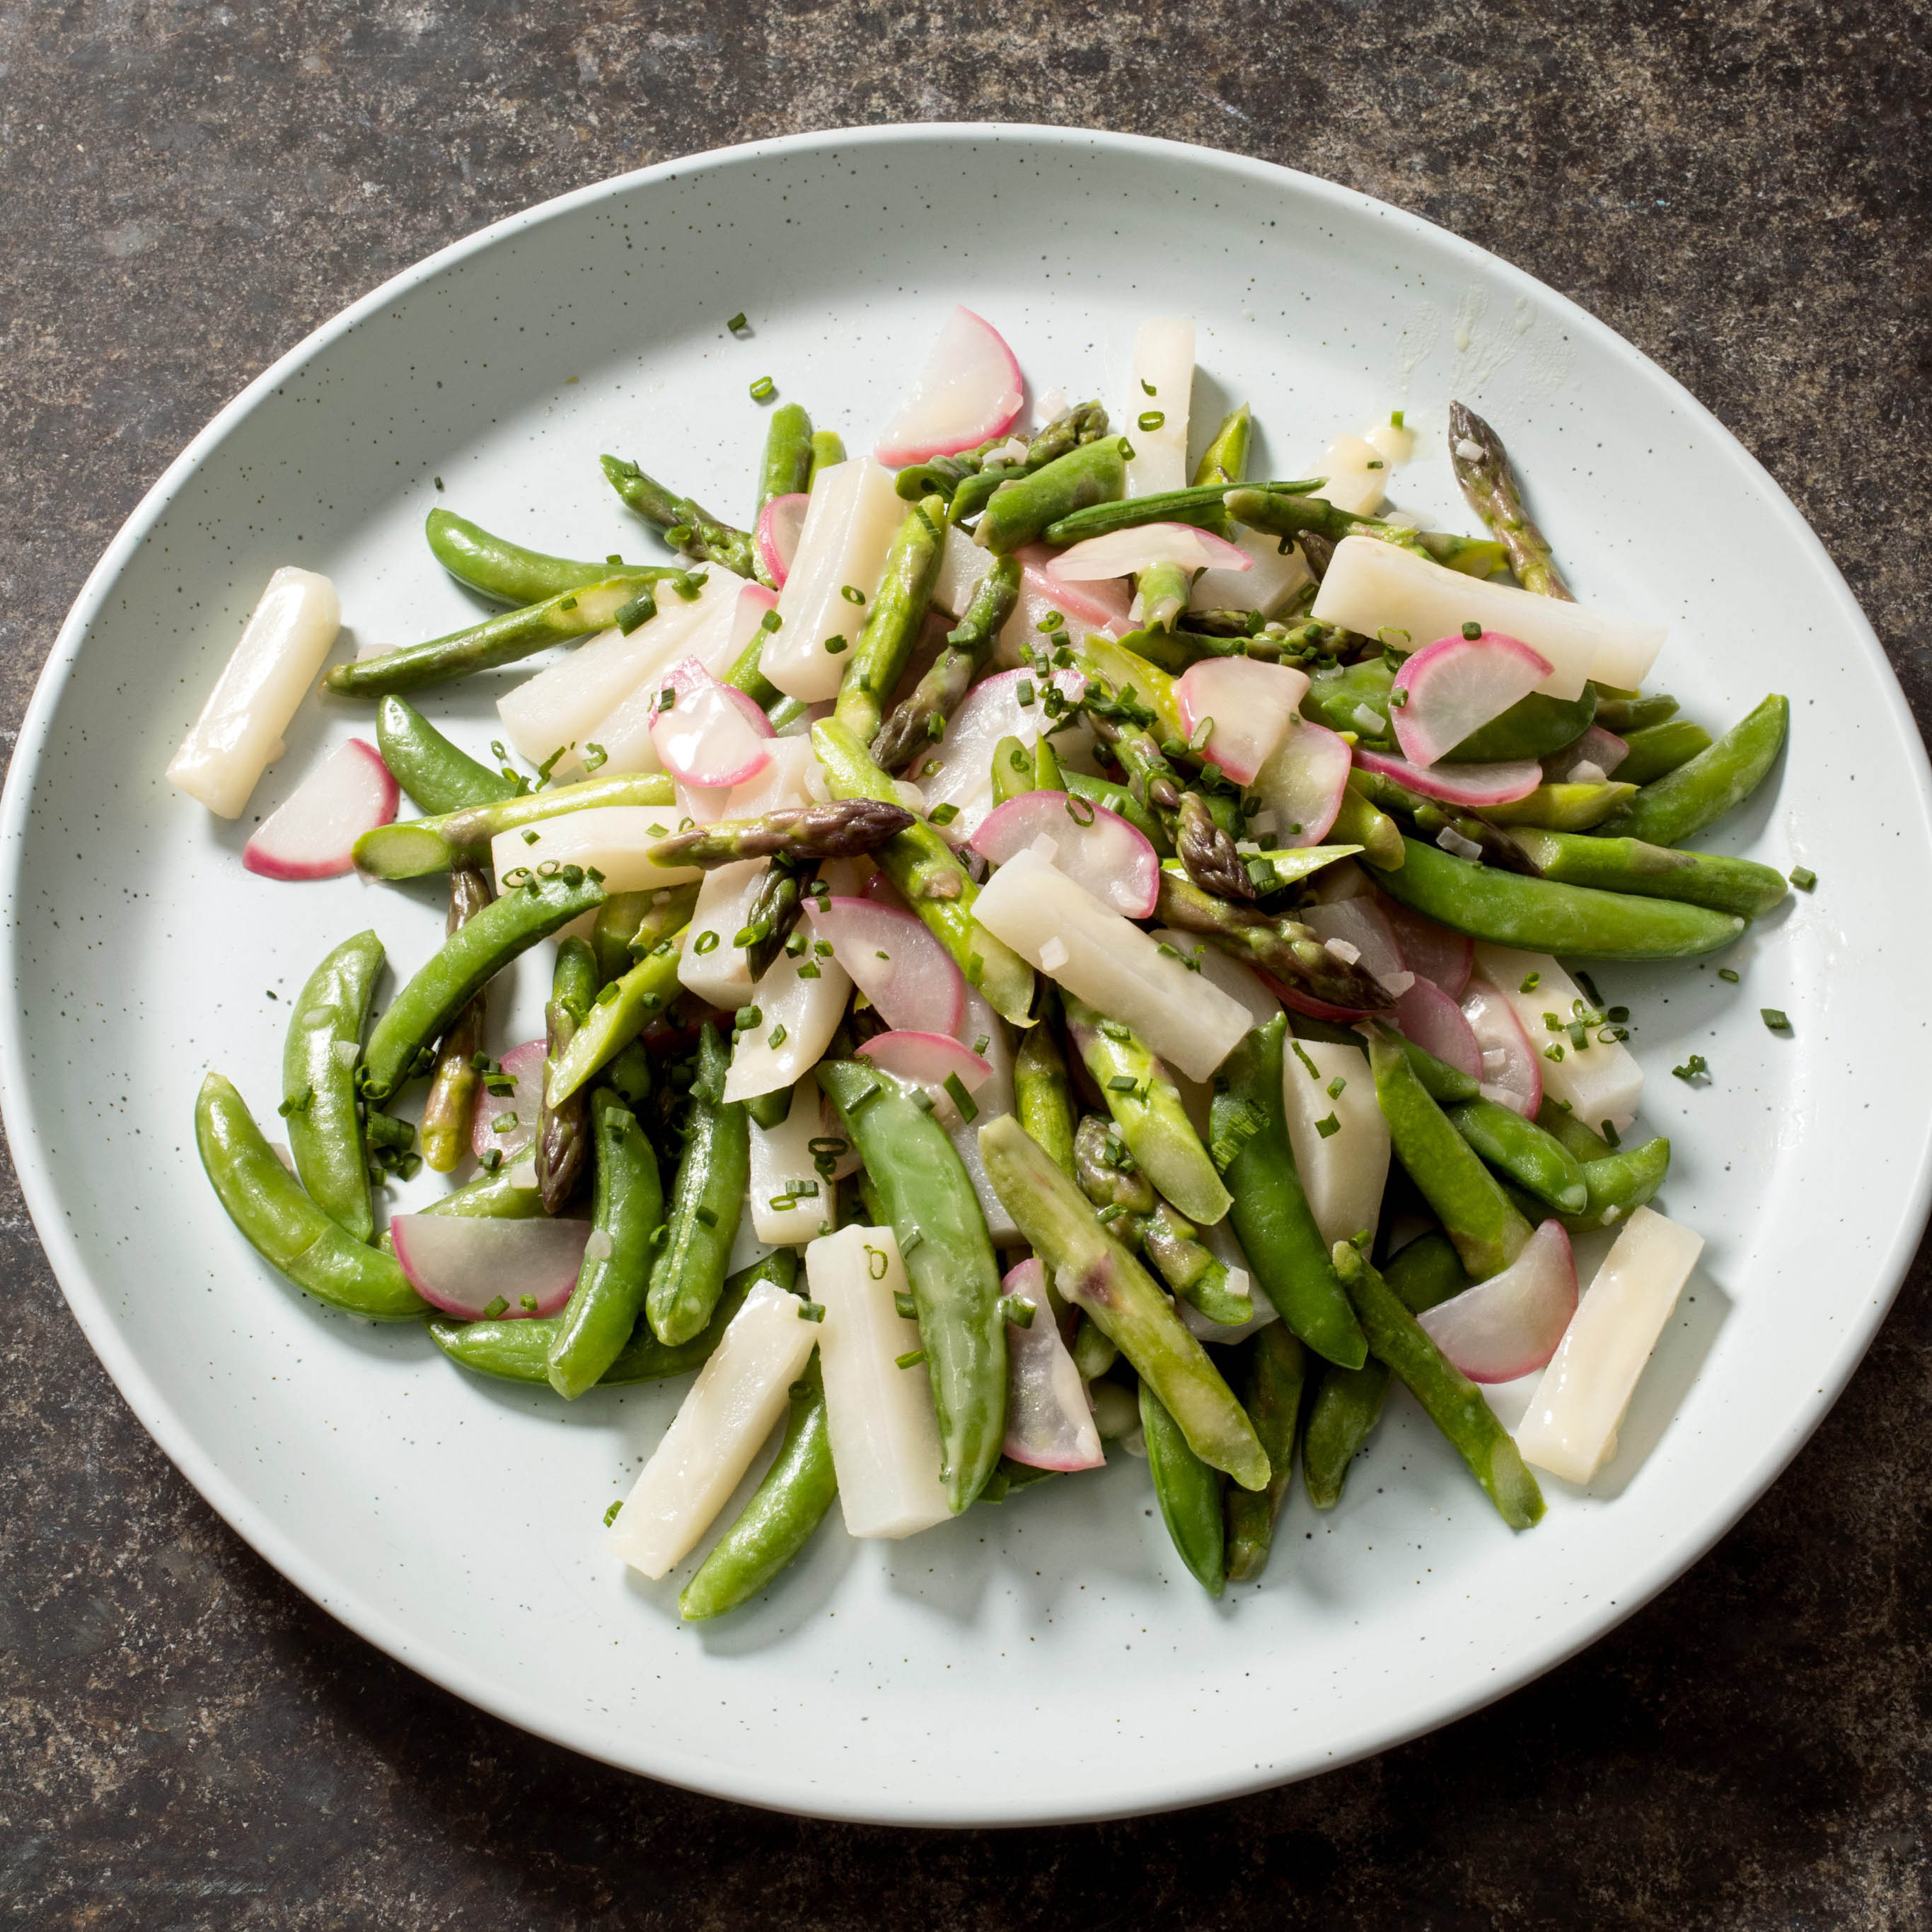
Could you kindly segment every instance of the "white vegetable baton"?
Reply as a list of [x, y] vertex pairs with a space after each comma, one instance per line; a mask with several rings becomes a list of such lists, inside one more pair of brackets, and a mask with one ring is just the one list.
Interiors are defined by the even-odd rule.
[[671, 1425], [638, 1478], [606, 1539], [609, 1552], [651, 1579], [662, 1578], [694, 1546], [735, 1489], [785, 1408], [789, 1387], [802, 1372], [818, 1338], [818, 1325], [802, 1318], [800, 1298], [772, 1282], [754, 1282], [716, 1348], [700, 1371]]
[[895, 1296], [910, 1292], [893, 1230], [855, 1226], [812, 1242], [805, 1255], [812, 1298], [826, 1307], [820, 1348], [828, 1430], [845, 1527], [854, 1538], [897, 1539], [945, 1521], [951, 1514], [940, 1471], [942, 1454], [928, 1373], [922, 1361], [902, 1369], [898, 1361], [921, 1348], [917, 1324], [898, 1315]]
[[749, 1130], [749, 1202], [753, 1225], [759, 1241], [792, 1246], [810, 1243], [829, 1222], [832, 1182], [818, 1173], [811, 1143], [824, 1136], [816, 1072], [808, 1072], [794, 1085], [790, 1110], [783, 1122], [768, 1130], [752, 1122]]
[[290, 566], [274, 572], [206, 705], [166, 770], [167, 780], [224, 819], [239, 816], [264, 770], [284, 750], [282, 734], [317, 676], [340, 628], [340, 605], [335, 587], [325, 576]]
[[[1581, 1049], [1564, 1030], [1581, 1010], [1594, 1010], [1555, 958], [1482, 942], [1474, 946], [1475, 974], [1499, 992], [1517, 1018], [1535, 1054], [1545, 1093], [1554, 1101], [1568, 1103], [1576, 1118], [1598, 1132], [1606, 1118], [1621, 1132], [1636, 1118], [1642, 1084], [1642, 1068], [1623, 1044], [1599, 1038], [1604, 1026], [1586, 1029]], [[1561, 1047], [1562, 1058], [1552, 1058], [1550, 1048]]]
[[1540, 1382], [1516, 1441], [1524, 1459], [1574, 1484], [1586, 1484], [1616, 1451], [1618, 1431], [1642, 1370], [1704, 1246], [1702, 1238], [1645, 1206], [1634, 1211], [1596, 1275]]
[[[759, 1023], [737, 1033], [723, 1096], [726, 1104], [753, 1098], [794, 1084], [824, 1057], [851, 994], [852, 980], [836, 960], [808, 953], [799, 958], [782, 954], [752, 988], [751, 1002], [759, 1009]], [[693, 931], [687, 946], [703, 944], [706, 933]], [[721, 946], [729, 935], [718, 934]]]
[[1186, 468], [1192, 382], [1195, 368], [1196, 327], [1191, 319], [1156, 317], [1141, 323], [1136, 334], [1132, 362], [1132, 382], [1121, 428], [1136, 453], [1127, 466], [1126, 494], [1138, 496], [1184, 488], [1187, 481]]
[[1324, 1242], [1330, 1246], [1378, 1226], [1392, 1145], [1364, 1050], [1347, 1044], [1290, 1038], [1286, 1043], [1283, 1059], [1283, 1108], [1297, 1172]]

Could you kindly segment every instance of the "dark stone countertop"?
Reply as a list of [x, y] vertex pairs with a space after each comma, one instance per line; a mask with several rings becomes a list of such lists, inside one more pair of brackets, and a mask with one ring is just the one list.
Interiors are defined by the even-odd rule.
[[[639, 0], [140, 5], [22, 0], [0, 10], [0, 719], [8, 746], [62, 616], [100, 550], [165, 464], [250, 376], [346, 302], [424, 254], [508, 212], [613, 172], [746, 137], [858, 122], [973, 118], [1111, 125], [1238, 149], [1327, 176], [1443, 222], [1576, 298], [1684, 380], [1768, 466], [1820, 531], [1880, 632], [1922, 722], [1932, 712], [1932, 575], [1925, 394], [1932, 366], [1932, 16], [1924, 3], [1396, 5], [1390, 0], [1147, 0], [965, 10], [908, 0], [671, 8]], [[1928, 1922], [1932, 1323], [1925, 1256], [1848, 1394], [1772, 1494], [1689, 1576], [1588, 1652], [1502, 1704], [1428, 1738], [1308, 1784], [1190, 1813], [1095, 1828], [943, 1835], [830, 1826], [744, 1810], [593, 1766], [480, 1715], [373, 1652], [286, 1586], [217, 1520], [130, 1418], [66, 1312], [8, 1173], [0, 1181], [7, 1305], [0, 1408], [0, 1913], [34, 1928], [620, 1927], [1295, 1927], [1898, 1928]]]

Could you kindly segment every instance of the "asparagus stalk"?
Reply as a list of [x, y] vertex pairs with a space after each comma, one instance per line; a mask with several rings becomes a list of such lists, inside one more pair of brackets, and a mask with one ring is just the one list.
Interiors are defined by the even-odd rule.
[[1074, 1108], [1066, 1060], [1061, 1051], [1054, 1021], [1058, 991], [1048, 982], [1043, 992], [1039, 1022], [1024, 1033], [1016, 1054], [1013, 1075], [1016, 1113], [1028, 1132], [1063, 1171], [1070, 1174], [1076, 1170]]
[[657, 528], [670, 546], [696, 561], [716, 563], [748, 579], [754, 576], [754, 546], [750, 533], [723, 522], [690, 498], [676, 495], [631, 461], [606, 454], [599, 458], [605, 476], [626, 505]]
[[1118, 500], [1124, 493], [1126, 478], [1126, 439], [1113, 437], [1082, 446], [1023, 478], [1002, 482], [988, 500], [975, 532], [975, 542], [997, 555], [1010, 555], [1039, 538], [1049, 526], [1083, 507]]
[[997, 558], [979, 584], [958, 626], [947, 634], [946, 646], [913, 692], [887, 718], [872, 743], [872, 757], [888, 772], [903, 770], [944, 735], [946, 723], [963, 700], [980, 669], [990, 659], [1000, 633], [1017, 603], [1022, 569], [1016, 557]]
[[861, 742], [869, 742], [878, 735], [883, 722], [884, 703], [899, 682], [923, 623], [944, 543], [945, 504], [938, 496], [928, 496], [914, 506], [894, 537], [870, 610], [842, 680], [834, 715]]
[[1250, 406], [1244, 403], [1224, 417], [1198, 463], [1192, 482], [1196, 488], [1218, 487], [1224, 489], [1240, 485], [1244, 478], [1251, 437], [1252, 422]]
[[1520, 482], [1501, 438], [1488, 423], [1458, 400], [1450, 405], [1448, 438], [1454, 475], [1466, 500], [1493, 536], [1503, 544], [1519, 582], [1527, 590], [1564, 601], [1575, 601], [1552, 560], [1551, 546], [1525, 507]]
[[1352, 534], [1372, 535], [1479, 580], [1489, 577], [1509, 562], [1504, 545], [1492, 540], [1472, 538], [1449, 533], [1419, 531], [1338, 509], [1321, 498], [1257, 487], [1229, 490], [1225, 499], [1227, 512], [1238, 522], [1252, 528], [1302, 541], [1304, 555], [1309, 555], [1307, 538], [1312, 537], [1332, 544]]
[[651, 862], [667, 868], [694, 865], [708, 870], [742, 860], [777, 856], [812, 860], [856, 856], [869, 853], [915, 822], [912, 813], [898, 804], [871, 798], [856, 797], [807, 806], [781, 807], [757, 818], [715, 821], [668, 836], [649, 848]]
[[1257, 896], [1246, 861], [1237, 849], [1234, 839], [1216, 822], [1204, 798], [1190, 790], [1182, 796], [1178, 814], [1174, 841], [1178, 854], [1191, 880], [1203, 891], [1230, 900], [1250, 902]]
[[[798, 861], [781, 856], [774, 858], [760, 879], [748, 910], [745, 928], [736, 937], [746, 950], [747, 968], [754, 986], [762, 979], [786, 945], [802, 914], [807, 892], [819, 870], [817, 860]], [[762, 1127], [773, 1124], [761, 1114], [758, 1102], [752, 1102], [752, 1118]]]
[[[450, 1172], [470, 1147], [475, 1094], [480, 1076], [474, 1061], [482, 1047], [488, 1004], [487, 988], [479, 992], [453, 1022], [440, 1044], [436, 1067], [419, 1125], [419, 1144], [426, 1163], [435, 1172]], [[451, 934], [491, 902], [489, 882], [481, 868], [465, 864], [452, 868], [446, 931]]]
[[1367, 970], [1331, 954], [1311, 929], [1289, 919], [1276, 919], [1208, 893], [1163, 865], [1156, 917], [1169, 927], [1200, 934], [1220, 950], [1328, 1004], [1364, 1012], [1386, 1011], [1391, 1004], [1388, 993]]
[[[987, 501], [1003, 482], [1028, 475], [1081, 447], [1106, 436], [1108, 422], [1105, 408], [1091, 400], [1065, 411], [1039, 431], [1028, 446], [1024, 458], [1017, 465], [986, 465], [983, 456], [1010, 440], [1010, 437], [996, 440], [970, 457], [950, 459], [955, 463], [971, 461], [975, 473], [964, 475], [952, 492], [951, 520], [956, 524], [969, 521], [983, 509]], [[900, 488], [905, 493], [904, 478], [916, 472], [902, 472]]]

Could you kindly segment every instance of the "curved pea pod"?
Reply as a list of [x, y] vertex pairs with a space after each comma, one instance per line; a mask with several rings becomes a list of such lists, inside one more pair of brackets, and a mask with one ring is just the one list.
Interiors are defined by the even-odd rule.
[[1038, 1023], [1022, 1035], [1014, 1058], [1015, 1111], [1024, 1128], [1064, 1172], [1074, 1173], [1075, 1115], [1066, 1063], [1058, 1040], [1055, 1021], [1056, 994], [1049, 983]]
[[652, 1268], [645, 1305], [651, 1330], [668, 1346], [688, 1341], [704, 1328], [718, 1299], [742, 1212], [749, 1177], [749, 1124], [742, 1102], [725, 1103], [722, 1096], [730, 1058], [716, 1027], [706, 1022], [700, 1032], [698, 1075], [692, 1088], [682, 1158], [680, 1162], [663, 1240]]
[[974, 533], [977, 544], [998, 555], [1010, 554], [1040, 538], [1048, 526], [1083, 508], [1120, 499], [1126, 492], [1126, 439], [1111, 436], [1082, 446], [1027, 476], [1002, 482], [988, 500]]
[[452, 1192], [432, 1202], [420, 1211], [430, 1214], [447, 1214], [489, 1218], [514, 1219], [535, 1218], [544, 1214], [540, 1190], [535, 1185], [524, 1185], [512, 1178], [517, 1169], [506, 1164], [493, 1173], [482, 1173]]
[[458, 580], [500, 602], [517, 606], [529, 605], [622, 576], [642, 584], [686, 574], [680, 566], [626, 566], [613, 559], [588, 562], [545, 555], [512, 542], [448, 510], [430, 510], [425, 523], [425, 540], [438, 562]]
[[196, 1103], [196, 1133], [201, 1162], [232, 1222], [260, 1254], [298, 1287], [350, 1312], [379, 1321], [412, 1320], [432, 1312], [410, 1285], [394, 1257], [356, 1240], [312, 1201], [274, 1155], [234, 1086], [220, 1074], [208, 1074]]
[[1618, 813], [1635, 797], [1636, 788], [1618, 780], [1596, 782], [1543, 783], [1523, 797], [1506, 804], [1484, 808], [1480, 820], [1499, 826], [1528, 826], [1570, 832], [1586, 832]]
[[1648, 1204], [1667, 1176], [1671, 1155], [1670, 1140], [1661, 1136], [1634, 1145], [1615, 1148], [1582, 1123], [1546, 1100], [1538, 1113], [1538, 1124], [1563, 1143], [1580, 1163], [1587, 1198], [1581, 1211], [1557, 1216], [1570, 1233], [1587, 1232], [1615, 1225], [1637, 1207]]
[[357, 1241], [368, 1242], [374, 1232], [368, 1157], [355, 1090], [354, 1069], [370, 998], [386, 955], [381, 941], [371, 929], [336, 946], [318, 965], [293, 1004], [284, 1049], [283, 1110], [296, 1172], [312, 1201]]
[[[1232, 1486], [1225, 1496], [1226, 1573], [1228, 1580], [1243, 1582], [1260, 1574], [1270, 1551], [1275, 1523], [1291, 1485], [1298, 1423], [1310, 1360], [1303, 1344], [1278, 1322], [1257, 1330], [1246, 1345], [1245, 1372], [1241, 1390], [1243, 1401], [1270, 1460], [1271, 1474], [1266, 1490], [1258, 1493]], [[1352, 1372], [1334, 1369], [1338, 1376]]]
[[560, 940], [553, 974], [552, 997], [546, 1009], [547, 1047], [544, 1090], [541, 1097], [535, 1152], [538, 1184], [548, 1212], [560, 1213], [574, 1191], [588, 1152], [589, 1111], [580, 1095], [573, 1095], [554, 1105], [548, 1096], [549, 1078], [599, 992], [599, 976], [594, 953], [587, 941], [572, 935]]
[[377, 711], [377, 745], [382, 760], [405, 794], [424, 813], [440, 814], [516, 797], [522, 788], [516, 780], [484, 765], [462, 751], [400, 696], [391, 695], [382, 700]]
[[1657, 959], [1699, 956], [1728, 945], [1744, 930], [1744, 920], [1699, 905], [1566, 884], [1507, 872], [1456, 856], [1418, 840], [1405, 839], [1406, 862], [1398, 869], [1375, 868], [1378, 882], [1397, 901], [1454, 929], [1485, 940], [1563, 956]]
[[1675, 718], [1625, 734], [1626, 753], [1616, 765], [1615, 776], [1619, 782], [1642, 786], [1657, 781], [1709, 748], [1713, 742], [1708, 730], [1690, 720]]
[[1354, 787], [1352, 782], [1346, 788], [1328, 839], [1334, 844], [1352, 844], [1358, 849], [1364, 862], [1388, 870], [1401, 867], [1406, 858], [1403, 837], [1397, 824]]
[[1565, 700], [1533, 692], [1457, 744], [1445, 756], [1445, 762], [1488, 763], [1544, 758], [1574, 742], [1596, 719], [1599, 702], [1596, 687], [1588, 684], [1577, 698]]
[[1790, 890], [1784, 876], [1772, 868], [1748, 860], [1682, 850], [1631, 838], [1596, 837], [1523, 828], [1512, 832], [1513, 840], [1544, 879], [1619, 893], [1684, 902], [1747, 919], [1760, 916], [1782, 902]]
[[638, 1037], [645, 1028], [677, 998], [680, 990], [679, 970], [688, 927], [682, 927], [656, 944], [626, 974], [604, 986], [546, 1078], [546, 1097], [554, 1105], [566, 1100]]
[[1606, 835], [1639, 838], [1658, 845], [1673, 845], [1705, 829], [1753, 793], [1766, 777], [1784, 742], [1789, 726], [1790, 700], [1775, 693], [1766, 698], [1759, 706], [1709, 748], [1640, 790], [1624, 811], [1603, 826]]
[[1582, 1167], [1562, 1143], [1533, 1122], [1496, 1102], [1480, 1098], [1452, 1105], [1446, 1111], [1447, 1118], [1466, 1142], [1490, 1166], [1529, 1193], [1547, 1210], [1562, 1215], [1583, 1213], [1589, 1196]]
[[1220, 1597], [1226, 1582], [1225, 1522], [1222, 1502], [1225, 1475], [1194, 1454], [1184, 1434], [1144, 1381], [1139, 1388], [1139, 1406], [1144, 1439], [1156, 1502], [1171, 1540], [1189, 1570], [1210, 1596]]

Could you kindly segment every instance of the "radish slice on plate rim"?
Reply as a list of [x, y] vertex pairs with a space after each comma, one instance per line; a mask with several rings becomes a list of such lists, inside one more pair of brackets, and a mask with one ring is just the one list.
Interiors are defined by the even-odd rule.
[[996, 866], [1046, 838], [1054, 849], [1041, 855], [1114, 910], [1134, 919], [1152, 916], [1159, 898], [1160, 857], [1144, 835], [1124, 819], [1089, 800], [1051, 790], [1024, 793], [994, 809], [980, 825], [970, 841], [973, 848]]
[[259, 875], [286, 880], [308, 880], [340, 876], [353, 870], [353, 847], [362, 833], [394, 821], [400, 800], [400, 790], [376, 748], [358, 738], [338, 746], [251, 836], [243, 849], [243, 865]]
[[1017, 418], [1024, 400], [1022, 374], [1010, 346], [990, 323], [964, 306], [955, 306], [935, 339], [920, 374], [879, 440], [874, 452], [878, 462], [894, 469], [967, 450], [1004, 434]]
[[1554, 1355], [1578, 1306], [1576, 1274], [1570, 1238], [1561, 1223], [1552, 1219], [1541, 1222], [1509, 1268], [1428, 1310], [1417, 1320], [1454, 1366], [1476, 1383], [1491, 1384], [1510, 1382], [1544, 1368]]

